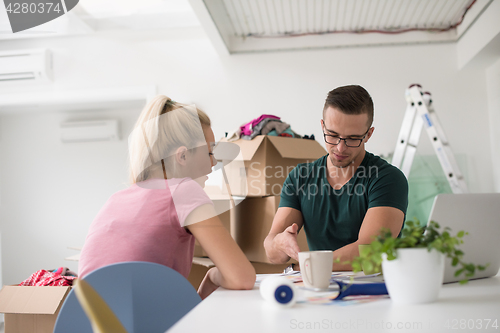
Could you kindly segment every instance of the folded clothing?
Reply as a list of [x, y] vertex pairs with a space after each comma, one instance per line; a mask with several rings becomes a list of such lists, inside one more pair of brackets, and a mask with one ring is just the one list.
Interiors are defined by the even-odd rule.
[[[249, 135], [245, 135], [241, 136], [241, 138], [247, 140], [251, 140], [257, 136], [258, 135], [265, 135], [268, 134], [263, 132], [265, 128], [269, 126], [272, 128], [277, 125], [272, 125], [275, 124], [282, 124], [281, 120], [278, 120], [270, 118], [266, 118], [259, 123], [254, 127], [253, 128], [253, 132]], [[285, 123], [288, 127], [290, 126], [289, 125]]]
[[254, 130], [253, 130], [255, 126], [261, 122], [263, 120], [269, 118], [269, 119], [273, 119], [280, 120], [280, 117], [279, 117], [272, 115], [263, 114], [263, 115], [240, 127], [242, 137], [243, 136], [250, 136]]
[[[259, 117], [245, 124], [240, 126], [235, 130], [229, 133], [226, 133], [226, 137], [227, 141], [235, 141], [239, 139], [250, 140], [254, 139], [258, 135], [265, 135], [297, 138], [301, 138], [303, 137], [292, 130], [290, 125], [280, 120], [282, 118], [272, 115], [264, 114]], [[303, 138], [314, 140], [314, 135], [306, 136]]]

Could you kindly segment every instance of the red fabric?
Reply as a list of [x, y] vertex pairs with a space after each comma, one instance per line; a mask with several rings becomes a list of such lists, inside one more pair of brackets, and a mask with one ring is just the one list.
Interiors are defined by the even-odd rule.
[[63, 276], [59, 274], [47, 271], [48, 270], [39, 270], [31, 275], [28, 279], [27, 279], [18, 285], [23, 286], [72, 286], [73, 282], [78, 277], [70, 276]]

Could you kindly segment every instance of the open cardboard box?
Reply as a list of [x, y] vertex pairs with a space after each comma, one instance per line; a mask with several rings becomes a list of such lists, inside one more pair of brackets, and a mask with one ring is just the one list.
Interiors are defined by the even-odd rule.
[[[251, 140], [247, 140], [241, 139], [230, 142], [239, 146], [240, 150], [240, 154], [233, 162], [222, 159], [225, 171], [232, 195], [241, 196], [245, 196], [260, 197], [272, 195], [279, 195], [281, 192], [282, 185], [288, 174], [297, 164], [314, 161], [322, 156], [326, 154], [326, 150], [315, 140], [273, 136], [260, 135]], [[227, 142], [224, 138], [220, 142]]]
[[4, 286], [0, 292], [0, 313], [5, 313], [5, 333], [52, 333], [58, 314], [63, 303], [72, 287], [46, 286]]

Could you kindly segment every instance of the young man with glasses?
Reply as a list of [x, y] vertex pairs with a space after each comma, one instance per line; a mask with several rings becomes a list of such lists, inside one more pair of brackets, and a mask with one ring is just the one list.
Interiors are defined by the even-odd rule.
[[358, 255], [358, 244], [369, 244], [382, 228], [389, 228], [394, 236], [398, 235], [403, 226], [408, 202], [408, 184], [405, 176], [401, 171], [377, 156], [365, 151], [365, 144], [373, 134], [373, 102], [367, 91], [360, 86], [343, 86], [330, 91], [325, 103], [321, 125], [328, 154], [312, 163], [301, 164], [292, 170], [285, 181], [282, 189], [280, 206], [276, 214], [270, 231], [264, 243], [268, 259], [274, 263], [285, 263], [291, 258], [298, 260], [299, 247], [297, 243], [297, 234], [304, 226], [310, 250], [334, 250], [334, 258], [339, 258], [340, 262], [334, 263], [333, 270], [351, 270], [350, 264], [342, 264]]

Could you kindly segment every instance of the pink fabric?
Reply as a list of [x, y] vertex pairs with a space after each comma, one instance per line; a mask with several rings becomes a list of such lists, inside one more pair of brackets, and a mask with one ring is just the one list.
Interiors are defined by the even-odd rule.
[[72, 286], [73, 282], [78, 277], [70, 276], [63, 276], [59, 273], [55, 272], [50, 272], [46, 270], [39, 270], [31, 275], [30, 277], [19, 284], [19, 286]]
[[189, 213], [199, 206], [212, 203], [199, 184], [189, 178], [166, 181], [162, 179], [153, 179], [133, 185], [129, 188], [116, 193], [107, 201], [92, 223], [80, 256], [79, 265], [79, 276], [83, 277], [95, 269], [114, 263], [129, 261], [145, 261], [161, 264], [172, 268], [187, 278], [190, 271], [194, 248], [194, 237], [184, 226], [184, 222]]
[[263, 115], [240, 127], [241, 133], [241, 135], [251, 135], [252, 133], [252, 128], [255, 126], [264, 119], [269, 118], [275, 119], [279, 120], [281, 118], [273, 115], [271, 115], [263, 114]]

